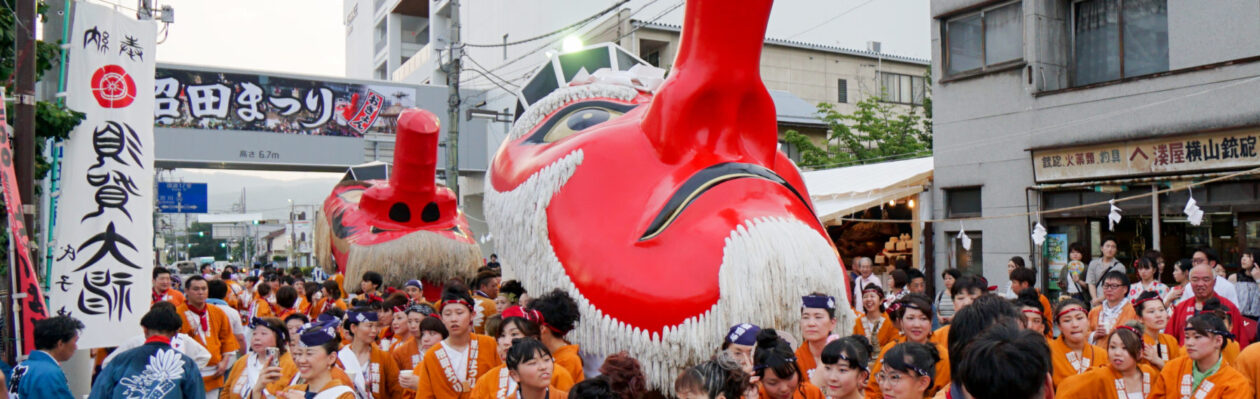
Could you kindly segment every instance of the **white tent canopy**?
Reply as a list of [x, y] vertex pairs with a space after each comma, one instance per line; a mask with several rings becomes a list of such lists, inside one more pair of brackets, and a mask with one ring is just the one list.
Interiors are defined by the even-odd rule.
[[837, 218], [861, 211], [879, 204], [923, 192], [933, 177], [933, 157], [925, 157], [912, 159], [805, 172], [803, 177], [817, 216], [825, 224]]

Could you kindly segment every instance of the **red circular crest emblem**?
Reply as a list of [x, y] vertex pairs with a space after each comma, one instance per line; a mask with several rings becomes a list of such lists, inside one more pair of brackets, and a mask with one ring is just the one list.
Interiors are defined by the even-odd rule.
[[99, 104], [105, 108], [123, 108], [131, 104], [135, 98], [137, 89], [134, 81], [120, 65], [106, 65], [95, 71], [91, 80], [92, 92]]

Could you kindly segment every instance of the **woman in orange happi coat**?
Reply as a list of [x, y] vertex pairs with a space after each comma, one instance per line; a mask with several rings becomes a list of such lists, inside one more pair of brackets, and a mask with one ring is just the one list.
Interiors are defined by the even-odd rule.
[[882, 370], [871, 379], [878, 381], [881, 397], [891, 399], [917, 399], [932, 397], [932, 388], [938, 384], [935, 380], [937, 367], [942, 362], [948, 363], [947, 359], [942, 359], [937, 352], [935, 344], [909, 341], [897, 344], [887, 351], [878, 362], [884, 366]]
[[795, 352], [798, 363], [807, 379], [811, 378], [815, 369], [821, 362], [820, 358], [822, 350], [836, 326], [835, 309], [835, 301], [834, 297], [818, 293], [802, 297], [802, 301], [800, 327], [802, 332], [803, 342]]
[[351, 342], [338, 352], [338, 359], [342, 367], [353, 382], [353, 386], [358, 396], [364, 399], [373, 399], [396, 398], [402, 396], [402, 388], [398, 383], [399, 371], [391, 355], [377, 346], [375, 340], [378, 329], [378, 312], [368, 307], [360, 307], [347, 312], [342, 327], [351, 337]]
[[426, 351], [420, 364], [415, 367], [414, 375], [418, 378], [415, 399], [465, 399], [470, 398], [477, 379], [499, 363], [500, 359], [495, 350], [497, 344], [493, 338], [472, 333], [474, 303], [466, 288], [456, 284], [447, 286], [443, 293], [439, 309], [440, 316], [449, 333], [449, 337]]
[[1158, 377], [1159, 371], [1141, 362], [1145, 344], [1142, 337], [1145, 326], [1135, 320], [1116, 327], [1106, 340], [1108, 361], [1107, 365], [1095, 368], [1085, 373], [1065, 378], [1056, 390], [1056, 398], [1069, 399], [1088, 397], [1104, 399], [1127, 399], [1138, 396], [1145, 398], [1150, 394], [1153, 381]]
[[757, 344], [754, 354], [754, 375], [757, 379], [758, 398], [775, 399], [824, 399], [823, 394], [818, 387], [809, 382], [789, 344], [778, 336], [777, 332], [773, 329], [761, 329], [757, 335]]
[[1052, 379], [1055, 386], [1070, 376], [1081, 374], [1092, 368], [1105, 364], [1107, 355], [1106, 350], [1088, 343], [1089, 327], [1089, 320], [1083, 303], [1075, 299], [1062, 299], [1057, 305], [1055, 311], [1055, 323], [1059, 326], [1060, 336], [1049, 342], [1053, 369]]
[[[250, 353], [235, 362], [220, 394], [219, 399], [233, 399], [252, 398], [251, 393], [257, 391], [273, 396], [285, 387], [287, 383], [298, 373], [298, 368], [289, 350], [289, 338], [291, 334], [281, 320], [274, 318], [252, 320], [253, 331], [250, 343]], [[262, 372], [273, 364], [278, 365], [281, 371], [280, 379], [260, 385]], [[274, 355], [268, 353], [268, 349], [274, 349]]]
[[546, 345], [557, 366], [565, 368], [573, 378], [574, 383], [581, 382], [584, 378], [583, 363], [578, 353], [580, 349], [578, 345], [572, 344], [565, 339], [566, 334], [575, 328], [580, 318], [578, 306], [569, 294], [559, 288], [531, 300], [527, 310], [536, 313], [538, 317], [537, 321], [540, 327], [540, 341]]
[[516, 381], [517, 387], [515, 391], [508, 394], [507, 399], [564, 399], [568, 397], [568, 393], [552, 384], [552, 374], [555, 370], [559, 370], [546, 346], [541, 342], [533, 338], [519, 338], [514, 341], [506, 356], [505, 363], [512, 379]]
[[[338, 332], [336, 319], [307, 324], [303, 329], [299, 337], [299, 350], [295, 355], [300, 378], [279, 393], [276, 398], [303, 398], [312, 396], [316, 399], [357, 399], [353, 386], [343, 379], [345, 375], [337, 365], [341, 338]], [[278, 380], [281, 374], [278, 366], [264, 369], [261, 379], [268, 382]], [[252, 397], [264, 397], [260, 394]]]
[[335, 280], [325, 280], [322, 284], [322, 298], [310, 306], [307, 313], [308, 317], [312, 320], [316, 319], [329, 308], [334, 307], [338, 308], [344, 311], [349, 308], [341, 297], [341, 288]]
[[[528, 338], [538, 339], [540, 332], [540, 328], [536, 322], [538, 316], [537, 312], [526, 311], [517, 305], [504, 310], [502, 315], [503, 319], [499, 332], [497, 349], [499, 357], [506, 359], [508, 350], [512, 347], [513, 342], [519, 339]], [[510, 376], [510, 369], [504, 364], [500, 364], [479, 377], [473, 391], [472, 399], [505, 399], [513, 392], [517, 391], [517, 381]], [[568, 391], [575, 383], [572, 377], [564, 367], [555, 367], [552, 373], [551, 386], [563, 391]]]
[[854, 328], [853, 334], [866, 336], [873, 346], [881, 348], [897, 337], [898, 331], [885, 312], [883, 299], [884, 295], [883, 289], [874, 284], [869, 284], [863, 290], [861, 308]]
[[[1211, 313], [1203, 313], [1189, 319], [1186, 323], [1185, 332], [1185, 356], [1174, 359], [1166, 363], [1157, 380], [1153, 385], [1151, 394], [1147, 399], [1157, 399], [1191, 397], [1199, 399], [1249, 398], [1254, 395], [1251, 383], [1247, 378], [1224, 361], [1222, 351], [1232, 338], [1231, 334], [1222, 319]], [[1189, 396], [1182, 392], [1190, 392]]]
[[1142, 357], [1141, 362], [1152, 367], [1157, 370], [1161, 370], [1168, 361], [1184, 355], [1184, 351], [1176, 338], [1163, 332], [1168, 323], [1169, 314], [1160, 295], [1154, 291], [1146, 291], [1139, 295], [1135, 302], [1134, 307], [1145, 329], [1143, 336], [1145, 347]]
[[877, 376], [882, 369], [882, 362], [887, 352], [901, 342], [911, 342], [932, 345], [936, 350], [936, 354], [941, 360], [935, 362], [935, 369], [932, 375], [933, 384], [927, 391], [928, 395], [932, 395], [950, 383], [950, 375], [947, 346], [932, 338], [931, 321], [931, 302], [925, 295], [912, 293], [904, 296], [892, 304], [889, 310], [891, 320], [900, 327], [904, 340], [895, 340], [882, 348], [871, 371], [872, 377], [868, 383], [865, 395], [866, 399], [879, 399], [884, 398]]

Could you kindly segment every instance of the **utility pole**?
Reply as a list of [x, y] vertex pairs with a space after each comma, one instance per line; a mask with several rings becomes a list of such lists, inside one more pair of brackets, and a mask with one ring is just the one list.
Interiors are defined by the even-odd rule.
[[[18, 0], [16, 6], [16, 64], [15, 89], [13, 93], [15, 118], [13, 147], [16, 152], [14, 166], [22, 209], [22, 219], [27, 229], [23, 233], [32, 238], [30, 230], [34, 225], [33, 184], [35, 160], [35, 104], [36, 48], [35, 28], [36, 0]], [[4, 345], [6, 361], [12, 362], [22, 359], [15, 357], [22, 350], [15, 339], [20, 332], [13, 326], [21, 320], [17, 316], [17, 298], [3, 302], [5, 318], [4, 336], [9, 339]], [[8, 292], [19, 291], [13, 288], [17, 280], [18, 267], [9, 267]], [[14, 264], [14, 251], [19, 248], [10, 240], [9, 248], [10, 264]]]
[[447, 71], [447, 81], [449, 90], [448, 107], [447, 158], [447, 163], [445, 173], [447, 186], [453, 190], [458, 203], [462, 203], [459, 186], [458, 145], [461, 98], [459, 92], [460, 73], [462, 66], [462, 48], [460, 36], [460, 9], [459, 0], [450, 0], [449, 4], [451, 12], [450, 35], [450, 62], [446, 65]]
[[288, 229], [290, 233], [290, 243], [288, 253], [287, 262], [290, 268], [294, 267], [296, 265], [295, 258], [296, 253], [295, 248], [297, 244], [295, 227], [295, 209], [293, 200], [289, 198], [290, 213]]
[[36, 0], [18, 0], [16, 9], [18, 22], [16, 38], [17, 56], [16, 63], [15, 90], [13, 94], [15, 121], [14, 132], [15, 140], [14, 145], [16, 165], [15, 170], [20, 198], [23, 205], [23, 217], [29, 238], [34, 221], [33, 188], [35, 160], [35, 90], [37, 66], [35, 30]]

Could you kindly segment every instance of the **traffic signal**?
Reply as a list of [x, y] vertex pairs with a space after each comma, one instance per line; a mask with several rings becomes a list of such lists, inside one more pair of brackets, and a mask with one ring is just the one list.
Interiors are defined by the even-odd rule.
[[205, 236], [205, 232], [203, 231], [199, 231], [198, 234], [199, 237], [203, 237]]
[[221, 248], [226, 248], [227, 244], [225, 242], [221, 242], [220, 245]]

